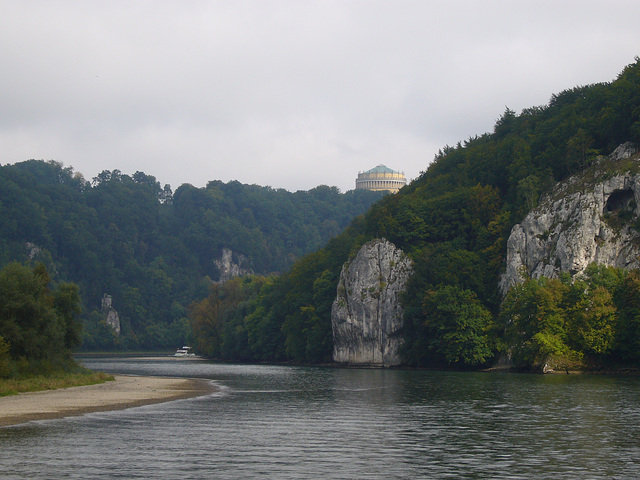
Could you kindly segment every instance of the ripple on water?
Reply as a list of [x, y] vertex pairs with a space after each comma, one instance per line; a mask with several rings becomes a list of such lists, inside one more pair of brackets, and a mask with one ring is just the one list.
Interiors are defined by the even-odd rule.
[[92, 367], [111, 372], [210, 378], [222, 387], [219, 392], [209, 396], [113, 412], [104, 412], [62, 420], [35, 423], [0, 430], [0, 468], [3, 478], [51, 478], [53, 471], [56, 478], [258, 478], [262, 479], [503, 478], [639, 478], [640, 450], [638, 380], [587, 376], [562, 379], [524, 375], [500, 375], [388, 370], [368, 370], [228, 365], [218, 365], [202, 361], [175, 362], [146, 359], [101, 359], [88, 362]]

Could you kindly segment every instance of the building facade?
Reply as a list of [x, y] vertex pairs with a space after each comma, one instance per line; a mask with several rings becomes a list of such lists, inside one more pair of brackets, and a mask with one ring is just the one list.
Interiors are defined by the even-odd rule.
[[363, 172], [359, 172], [356, 182], [356, 189], [361, 189], [375, 191], [387, 191], [391, 193], [397, 193], [399, 189], [406, 185], [406, 178], [403, 172], [396, 171], [381, 164], [371, 169]]

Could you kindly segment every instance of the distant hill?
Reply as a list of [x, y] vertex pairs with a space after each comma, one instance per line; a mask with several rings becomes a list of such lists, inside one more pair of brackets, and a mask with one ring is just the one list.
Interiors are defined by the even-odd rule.
[[[90, 182], [72, 168], [53, 161], [31, 160], [0, 168], [0, 267], [14, 261], [25, 263], [44, 262], [54, 282], [74, 282], [80, 286], [86, 330], [85, 348], [172, 348], [186, 342], [188, 333], [187, 310], [192, 302], [206, 296], [210, 283], [219, 279], [223, 250], [245, 270], [265, 275], [286, 270], [299, 258], [317, 249], [343, 230], [355, 217], [364, 213], [382, 195], [366, 191], [339, 192], [336, 187], [320, 186], [308, 191], [289, 192], [284, 190], [232, 182], [210, 181], [204, 189], [185, 184], [172, 191], [168, 185], [163, 188], [153, 176], [140, 172], [128, 176], [118, 171], [104, 171]], [[110, 295], [122, 322], [122, 337], [115, 339], [103, 320], [100, 302], [104, 294]]]
[[[557, 183], [590, 167], [599, 155], [608, 155], [619, 145], [629, 141], [640, 146], [640, 59], [636, 59], [614, 81], [573, 88], [553, 95], [547, 105], [529, 108], [518, 114], [508, 108], [497, 121], [493, 131], [441, 149], [424, 173], [396, 195], [386, 196], [323, 248], [302, 258], [276, 280], [260, 285], [253, 282], [233, 286], [238, 302], [224, 305], [214, 315], [217, 323], [208, 328], [199, 314], [192, 316], [201, 348], [222, 358], [252, 360], [291, 360], [305, 362], [330, 362], [332, 343], [330, 318], [341, 266], [366, 242], [374, 238], [386, 238], [407, 253], [414, 262], [414, 271], [402, 302], [405, 312], [403, 360], [405, 364], [468, 367], [489, 363], [504, 347], [504, 325], [499, 317], [502, 298], [498, 285], [506, 255], [506, 241], [512, 227], [537, 205], [541, 194], [550, 191]], [[221, 288], [202, 301], [201, 306], [229, 293]]]

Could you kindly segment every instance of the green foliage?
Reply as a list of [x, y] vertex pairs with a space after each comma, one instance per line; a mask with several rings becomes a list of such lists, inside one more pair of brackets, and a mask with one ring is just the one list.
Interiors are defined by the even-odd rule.
[[[242, 279], [237, 277], [221, 284], [217, 283], [211, 284], [209, 296], [204, 300], [192, 306], [190, 314], [193, 332], [197, 341], [196, 347], [199, 352], [211, 357], [222, 358], [222, 344], [226, 342], [225, 352], [234, 351], [228, 344], [238, 339], [232, 339], [233, 334], [238, 335], [242, 332], [237, 329], [242, 329], [243, 315], [242, 305], [257, 294], [265, 281], [262, 277], [257, 277]], [[229, 325], [235, 326], [235, 332], [229, 331]]]
[[458, 286], [448, 285], [429, 292], [424, 296], [423, 305], [424, 324], [427, 332], [427, 354], [429, 363], [472, 366], [484, 364], [493, 358], [492, 340], [489, 336], [492, 324], [492, 315], [482, 304], [472, 291], [462, 289]]
[[8, 342], [7, 343], [1, 335], [0, 337], [0, 378], [6, 378], [10, 375], [11, 371], [11, 366], [10, 345]]
[[59, 317], [63, 321], [64, 331], [64, 343], [67, 348], [74, 350], [78, 348], [82, 341], [82, 323], [80, 318], [81, 310], [81, 301], [79, 293], [79, 288], [76, 284], [68, 283], [62, 283], [57, 288], [53, 295], [53, 306]]
[[613, 300], [613, 294], [604, 286], [596, 286], [594, 281], [587, 282], [577, 281], [572, 285], [569, 303], [565, 308], [569, 319], [568, 331], [569, 341], [575, 349], [587, 355], [603, 357], [611, 353], [614, 346], [617, 324], [617, 308]]
[[333, 347], [330, 317], [331, 306], [336, 294], [336, 287], [341, 266], [362, 244], [362, 219], [356, 219], [343, 234], [329, 241], [326, 247], [297, 261], [290, 270], [279, 276], [267, 278], [252, 276], [212, 285], [208, 298], [196, 304], [190, 315], [193, 330], [200, 352], [226, 360], [241, 361], [294, 361], [300, 363], [321, 363], [330, 361]]
[[56, 357], [64, 353], [64, 325], [51, 307], [52, 300], [48, 287], [49, 279], [39, 263], [33, 270], [18, 263], [11, 263], [0, 272], [0, 333], [11, 345], [11, 356], [16, 359], [23, 357], [36, 360]]
[[558, 280], [543, 278], [539, 280], [528, 280], [523, 283], [512, 288], [508, 293], [503, 304], [501, 313], [505, 327], [507, 343], [510, 347], [511, 357], [515, 365], [520, 367], [531, 366], [541, 367], [550, 356], [568, 357], [574, 353], [566, 343], [567, 337], [566, 326], [567, 320], [565, 311], [562, 305], [564, 296], [570, 287]]
[[41, 371], [55, 370], [69, 363], [72, 351], [78, 346], [81, 335], [81, 326], [78, 318], [80, 303], [77, 286], [72, 284], [61, 284], [51, 291], [48, 272], [42, 264], [37, 264], [32, 268], [16, 263], [10, 263], [0, 271], [0, 376], [6, 377], [13, 369]]
[[593, 264], [587, 268], [584, 275], [572, 282], [566, 277], [559, 279], [530, 279], [512, 288], [506, 296], [501, 314], [511, 355], [516, 364], [523, 367], [539, 367], [550, 358], [565, 364], [575, 363], [581, 359], [598, 364], [609, 362], [638, 362], [640, 341], [638, 298], [640, 272], [636, 270], [629, 271]]
[[622, 279], [619, 287], [615, 292], [614, 296], [618, 309], [618, 325], [615, 349], [615, 356], [623, 361], [636, 363], [640, 362], [640, 271], [634, 270]]
[[[71, 281], [78, 285], [83, 298], [82, 319], [86, 327], [83, 339], [85, 349], [112, 349], [173, 348], [188, 340], [189, 330], [186, 309], [191, 303], [206, 297], [211, 279], [218, 280], [220, 272], [214, 260], [221, 257], [223, 248], [233, 249], [235, 261], [244, 268], [264, 275], [285, 270], [304, 255], [315, 250], [345, 228], [354, 216], [363, 213], [381, 194], [357, 190], [342, 194], [335, 187], [320, 186], [308, 191], [292, 192], [236, 182], [209, 182], [204, 189], [182, 184], [174, 193], [169, 185], [161, 186], [154, 177], [141, 172], [127, 175], [117, 170], [101, 172], [90, 182], [61, 163], [31, 160], [0, 168], [0, 267], [12, 261], [44, 263], [56, 283]], [[122, 335], [116, 339], [103, 322], [100, 300], [106, 292], [110, 294], [121, 319]], [[77, 343], [77, 325], [70, 323], [65, 333], [70, 342]], [[64, 298], [57, 302], [64, 309]]]
[[117, 337], [113, 329], [107, 324], [103, 314], [97, 311], [92, 311], [89, 315], [85, 316], [83, 343], [83, 348], [95, 351], [110, 351], [119, 349], [121, 339]]

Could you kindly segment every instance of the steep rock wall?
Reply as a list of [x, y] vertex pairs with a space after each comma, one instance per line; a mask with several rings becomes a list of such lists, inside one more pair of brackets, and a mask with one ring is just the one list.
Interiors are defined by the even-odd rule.
[[400, 334], [404, 315], [399, 300], [399, 295], [404, 291], [408, 279], [412, 271], [411, 262], [402, 251], [385, 239], [378, 239], [365, 244], [351, 262], [343, 266], [340, 277], [336, 299], [332, 306], [332, 324], [334, 344], [333, 358], [335, 362], [356, 365], [391, 366], [401, 364], [398, 350], [402, 341]]
[[596, 167], [586, 176], [574, 177], [558, 185], [552, 194], [542, 199], [540, 205], [531, 211], [520, 224], [514, 225], [507, 243], [506, 270], [501, 279], [500, 286], [503, 295], [514, 285], [522, 281], [528, 276], [532, 278], [548, 277], [555, 278], [562, 272], [568, 272], [573, 276], [582, 273], [591, 262], [622, 268], [638, 268], [640, 255], [640, 233], [634, 226], [638, 221], [640, 210], [640, 174], [621, 171], [612, 173], [608, 170], [625, 159], [630, 166], [640, 161], [635, 149], [629, 144], [624, 144], [614, 151], [608, 160], [601, 161], [603, 168]]
[[250, 269], [243, 266], [248, 263], [246, 257], [240, 254], [235, 255], [237, 258], [237, 262], [234, 262], [234, 252], [228, 248], [223, 248], [221, 257], [219, 259], [215, 259], [214, 262], [220, 273], [219, 283], [223, 283], [234, 277], [248, 275], [252, 275], [254, 272]]
[[112, 296], [105, 293], [102, 300], [102, 311], [105, 316], [105, 320], [107, 325], [112, 328], [117, 337], [121, 332], [121, 325], [119, 315], [117, 311], [113, 308], [112, 303]]

